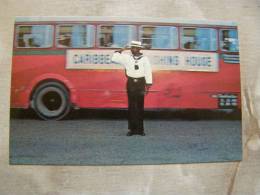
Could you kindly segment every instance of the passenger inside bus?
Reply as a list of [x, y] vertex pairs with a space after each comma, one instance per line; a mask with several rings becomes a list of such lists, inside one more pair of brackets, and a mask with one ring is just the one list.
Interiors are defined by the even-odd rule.
[[113, 43], [112, 38], [113, 38], [111, 34], [104, 34], [103, 37], [100, 38], [100, 46], [103, 47], [111, 47], [112, 45], [112, 41]]
[[71, 43], [71, 36], [69, 35], [64, 34], [60, 34], [58, 40], [59, 47], [70, 47]]
[[229, 32], [228, 30], [223, 30], [222, 33], [222, 41], [223, 45], [222, 46], [222, 50], [224, 50], [229, 51], [230, 49], [230, 44], [228, 31]]
[[19, 40], [18, 45], [20, 47], [40, 47], [40, 46], [35, 39], [32, 34], [23, 34], [23, 36], [22, 34], [20, 38], [19, 36]]
[[100, 34], [101, 36], [99, 40], [99, 45], [102, 47], [111, 47], [113, 43], [113, 35], [112, 37], [113, 30], [113, 26], [103, 26], [102, 25]]
[[193, 42], [189, 41], [185, 43], [184, 46], [185, 49], [195, 49], [195, 44], [196, 46], [195, 42]]
[[152, 38], [153, 32], [155, 28], [153, 27], [143, 27], [142, 30], [143, 28], [142, 39], [142, 43], [145, 49], [151, 49], [152, 47]]
[[51, 37], [52, 31], [51, 26], [47, 25], [36, 25], [32, 26], [19, 26], [17, 30], [19, 32], [18, 37], [18, 47], [32, 48], [36, 48], [47, 47], [51, 45], [51, 41], [52, 41]]

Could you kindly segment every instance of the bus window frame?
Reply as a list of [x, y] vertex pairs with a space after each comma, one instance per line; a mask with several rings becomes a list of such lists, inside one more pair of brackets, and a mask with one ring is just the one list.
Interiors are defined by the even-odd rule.
[[[180, 27], [180, 49], [184, 50], [185, 51], [192, 51], [197, 52], [195, 51], [202, 52], [216, 52], [214, 53], [218, 52], [219, 48], [219, 36], [218, 38], [219, 30], [217, 28], [213, 27], [207, 27], [191, 26], [184, 26]], [[214, 50], [209, 50], [193, 49], [188, 49], [184, 48], [183, 41], [183, 30], [184, 28], [199, 29], [197, 28], [210, 29], [214, 29], [216, 33], [216, 38], [215, 36], [216, 44], [216, 49]]]
[[238, 35], [238, 29], [236, 28], [219, 28], [219, 32], [218, 39], [219, 41], [218, 42], [219, 46], [219, 50], [223, 53], [239, 53], [239, 39], [237, 36], [238, 43], [238, 50], [237, 51], [233, 51], [223, 50], [221, 44], [221, 35], [222, 37], [221, 32], [224, 30], [236, 30], [237, 31], [237, 35]]
[[[134, 39], [138, 38], [137, 37], [137, 33], [138, 29], [136, 25], [132, 24], [107, 24], [101, 23], [103, 24], [99, 24], [97, 25], [96, 36], [96, 47], [102, 49], [119, 49], [124, 47], [104, 47], [100, 46], [100, 42], [101, 28], [103, 26], [127, 26], [134, 27]], [[133, 40], [129, 40], [129, 42], [127, 43], [129, 43]]]
[[180, 47], [179, 42], [180, 44], [179, 33], [179, 26], [171, 25], [151, 25], [147, 24], [149, 25], [140, 25], [138, 30], [139, 32], [138, 31], [139, 35], [139, 39], [142, 43], [142, 33], [143, 35], [142, 31], [143, 33], [142, 28], [145, 27], [172, 27], [176, 28], [177, 41], [175, 42], [177, 43], [176, 48], [151, 48], [153, 47], [149, 48], [142, 48], [145, 50], [178, 50]]
[[[92, 24], [84, 23], [60, 23], [55, 25], [55, 47], [58, 49], [90, 49], [95, 48], [96, 31], [96, 25]], [[60, 26], [74, 26], [76, 25], [85, 25], [85, 26], [89, 25], [93, 26], [93, 43], [91, 47], [70, 47], [72, 46], [68, 47], [60, 47], [58, 41], [59, 34], [60, 30]]]
[[[54, 33], [55, 29], [55, 25], [51, 24], [17, 24], [15, 28], [15, 43], [14, 45], [16, 49], [48, 49], [53, 48], [54, 44], [54, 40], [55, 38]], [[19, 47], [18, 45], [19, 27], [25, 27], [23, 26], [27, 27], [38, 26], [50, 26], [51, 28], [51, 34], [50, 32], [52, 40], [50, 43], [51, 43], [50, 46], [44, 47]]]

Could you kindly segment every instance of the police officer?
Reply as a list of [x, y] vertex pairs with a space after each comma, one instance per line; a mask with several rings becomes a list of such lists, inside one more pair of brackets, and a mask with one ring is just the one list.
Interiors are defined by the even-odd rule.
[[149, 89], [152, 84], [152, 71], [151, 66], [147, 57], [143, 55], [140, 51], [142, 48], [141, 42], [137, 41], [132, 41], [130, 45], [132, 55], [121, 52], [126, 51], [126, 47], [119, 50], [114, 53], [112, 57], [112, 61], [124, 65], [126, 70], [127, 82], [128, 106], [128, 127], [129, 131], [126, 136], [138, 135], [145, 136], [144, 129], [143, 121], [144, 105], [144, 96], [148, 93]]

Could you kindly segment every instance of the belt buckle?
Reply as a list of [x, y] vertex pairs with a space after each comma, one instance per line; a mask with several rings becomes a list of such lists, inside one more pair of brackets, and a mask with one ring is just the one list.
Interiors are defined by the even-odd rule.
[[134, 80], [134, 82], [138, 82], [138, 79], [134, 78], [133, 82]]

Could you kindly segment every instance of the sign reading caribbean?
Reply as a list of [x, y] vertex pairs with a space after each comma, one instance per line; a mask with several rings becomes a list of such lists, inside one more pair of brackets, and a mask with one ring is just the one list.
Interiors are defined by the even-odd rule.
[[[142, 52], [148, 57], [150, 62], [152, 65], [153, 70], [169, 70], [192, 71], [217, 72], [219, 67], [218, 64], [218, 54], [210, 52], [176, 51], [164, 51], [146, 50]], [[121, 65], [111, 61], [114, 50], [92, 50], [74, 49], [72, 50], [67, 50], [66, 57], [66, 68], [69, 69], [122, 69], [125, 68]]]

